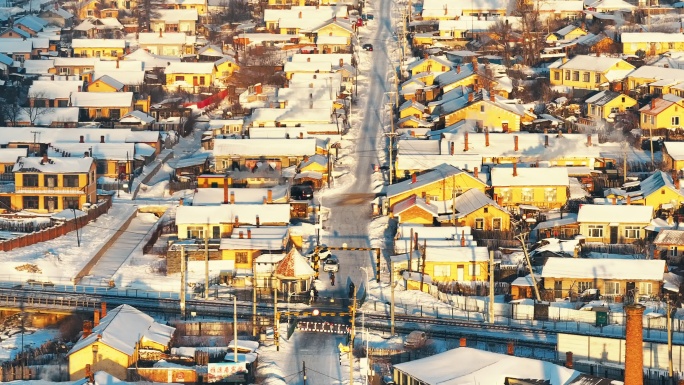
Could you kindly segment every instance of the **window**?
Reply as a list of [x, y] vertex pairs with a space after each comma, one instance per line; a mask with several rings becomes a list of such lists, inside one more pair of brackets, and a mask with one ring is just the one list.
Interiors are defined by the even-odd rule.
[[554, 80], [559, 81], [560, 79], [560, 72], [556, 71], [554, 71]]
[[492, 221], [492, 230], [501, 230], [501, 226], [502, 220], [501, 218], [493, 218]]
[[451, 192], [451, 197], [452, 199], [457, 197], [462, 194], [463, 194], [463, 189], [459, 187], [454, 187], [453, 191], [452, 189]]
[[555, 188], [546, 188], [545, 191], [544, 200], [547, 202], [556, 202], [557, 198], [557, 189]]
[[96, 170], [97, 174], [106, 174], [107, 172], [107, 162], [104, 160], [97, 160], [96, 163]]
[[121, 117], [121, 113], [120, 109], [110, 109], [110, 119], [115, 120], [119, 120]]
[[37, 187], [38, 185], [38, 175], [36, 174], [24, 174], [23, 177], [23, 186], [28, 187]]
[[677, 246], [671, 246], [669, 250], [670, 252], [670, 254], [668, 254], [672, 257], [676, 257], [678, 255]]
[[521, 191], [521, 200], [524, 202], [533, 202], [534, 198], [534, 190], [531, 188], [523, 188]]
[[40, 108], [44, 108], [47, 107], [47, 101], [44, 99], [37, 99], [32, 103], [34, 103], [34, 107]]
[[480, 112], [483, 113], [485, 112], [485, 108], [484, 104], [481, 104], [480, 107]]
[[484, 228], [484, 218], [476, 218], [475, 221], [475, 229], [478, 230], [483, 230]]
[[632, 239], [636, 239], [640, 238], [640, 228], [637, 226], [625, 226], [624, 233], [625, 238]]
[[656, 116], [652, 115], [650, 117], [650, 122], [651, 124], [655, 124], [655, 117]]
[[205, 85], [205, 78], [204, 76], [200, 76], [199, 79], [199, 85]]
[[565, 71], [565, 80], [570, 80], [570, 71]]
[[198, 239], [204, 238], [204, 227], [202, 226], [188, 226], [187, 229], [187, 238], [191, 238]]
[[479, 264], [470, 264], [469, 267], [469, 272], [470, 276], [479, 276], [481, 272], [481, 268]]
[[590, 82], [590, 73], [588, 72], [584, 72], [583, 75], [583, 82], [588, 82], [586, 83]]
[[594, 287], [594, 285], [592, 281], [588, 281], [590, 282], [578, 282], [577, 285], [577, 293], [580, 294], [586, 291], [586, 290], [593, 289]]
[[179, 76], [178, 74], [175, 78], [175, 81], [178, 82], [185, 81], [185, 80], [184, 76]]
[[652, 283], [648, 282], [640, 282], [639, 285], [639, 290], [638, 294], [641, 295], [649, 295], [649, 297], [652, 293]]
[[668, 43], [668, 49], [674, 49], [674, 43], [670, 43], [672, 42]]
[[79, 176], [77, 175], [64, 175], [63, 178], [63, 187], [79, 187]]
[[221, 238], [221, 227], [219, 226], [213, 226], [212, 230], [213, 234], [212, 233], [212, 238], [217, 239]]
[[111, 50], [111, 57], [117, 57], [118, 55], [117, 51], [115, 50]]
[[679, 116], [673, 116], [671, 120], [672, 124], [672, 126], [679, 126], [679, 122], [680, 122]]
[[57, 107], [62, 108], [68, 107], [68, 100], [57, 100]]
[[601, 83], [601, 75], [600, 73], [596, 73], [595, 76], [595, 83]]
[[99, 51], [95, 51], [94, 54], [95, 57], [99, 57], [101, 56], [101, 52]]
[[591, 238], [603, 238], [603, 226], [601, 225], [588, 225], [588, 236]]
[[436, 277], [450, 277], [451, 275], [450, 270], [450, 266], [448, 265], [435, 265], [434, 268], [434, 272], [433, 276]]
[[604, 294], [609, 295], [616, 295], [620, 294], [620, 282], [618, 282], [606, 281], [604, 287]]
[[506, 188], [500, 190], [502, 202], [508, 202], [512, 200], [512, 190], [508, 188]]
[[23, 199], [23, 209], [32, 209], [37, 210], [39, 207], [39, 198], [36, 196], [24, 196]]
[[55, 175], [44, 175], [44, 186], [46, 187], [53, 188], [57, 186], [57, 176]]
[[79, 207], [79, 198], [77, 197], [64, 197], [63, 200], [63, 208], [66, 209], [72, 209], [70, 208], [78, 209]]
[[248, 253], [246, 252], [236, 252], [235, 255], [235, 263], [239, 263], [244, 264], [248, 263]]
[[572, 76], [572, 80], [575, 81], [579, 81], [579, 71], [573, 71]]

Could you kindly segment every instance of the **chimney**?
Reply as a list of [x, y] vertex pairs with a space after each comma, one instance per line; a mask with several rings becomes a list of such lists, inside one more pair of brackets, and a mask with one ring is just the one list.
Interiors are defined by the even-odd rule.
[[234, 226], [235, 228], [239, 227], [239, 217], [237, 216], [235, 216], [234, 222]]
[[514, 162], [513, 165], [513, 175], [515, 178], [518, 174], [517, 173], [517, 162]]
[[548, 134], [548, 128], [546, 127], [545, 126], [543, 132], [545, 135]]
[[473, 92], [470, 92], [468, 95], [468, 102], [471, 103], [473, 102], [474, 97]]
[[162, 28], [160, 28], [159, 31], [159, 38], [162, 38], [163, 37], [162, 32]]
[[243, 231], [239, 231], [239, 239], [243, 239], [244, 238], [243, 235]]
[[339, 61], [339, 67], [343, 67], [344, 63], [344, 59], [340, 58]]
[[514, 343], [512, 342], [508, 342], [507, 347], [507, 354], [511, 356], [512, 356], [515, 354], [515, 350]]
[[412, 182], [410, 183], [414, 184], [417, 183], [417, 175], [418, 174], [414, 173], [412, 175]]
[[460, 242], [461, 247], [465, 247], [466, 245], [465, 236], [465, 232], [463, 229], [462, 232]]
[[225, 181], [224, 179], [223, 192], [223, 204], [228, 204], [229, 200], [229, 190], [228, 188], [227, 177]]
[[247, 232], [247, 238], [250, 239], [251, 239], [251, 235], [252, 235], [251, 229], [248, 229]]
[[93, 326], [95, 327], [99, 325], [100, 321], [100, 313], [99, 309], [95, 309], [94, 312], [94, 317]]
[[430, 197], [429, 195], [425, 195], [425, 199], [424, 197], [426, 204], [428, 204], [430, 203]]
[[235, 204], [235, 196], [234, 191], [231, 191], [230, 194], [230, 204]]
[[84, 137], [82, 134], [79, 139], [79, 143], [84, 143]]
[[100, 143], [105, 143], [105, 136], [103, 135], [101, 135], [100, 139]]
[[299, 139], [303, 139], [303, 132], [300, 132], [299, 135]]
[[450, 155], [454, 155], [455, 151], [455, 144], [454, 142], [450, 142], [450, 149], [449, 151]]
[[651, 101], [651, 109], [655, 109], [656, 107], [656, 98], [653, 98]]
[[101, 316], [102, 318], [106, 317], [107, 313], [107, 303], [105, 302], [101, 302]]
[[265, 195], [262, 200], [262, 204], [267, 204], [267, 198]]
[[309, 57], [307, 57], [307, 62], [311, 62], [311, 58]]
[[464, 151], [469, 151], [469, 136], [468, 132], [465, 132], [464, 135]]
[[119, 59], [117, 56], [116, 63], [116, 68], [119, 69]]
[[460, 63], [458, 66], [457, 64], [456, 70], [457, 74], [460, 74], [461, 70], [461, 68]]
[[676, 190], [679, 190], [680, 188], [680, 179], [677, 171], [675, 169], [672, 170], [672, 174], [671, 176]]
[[260, 219], [258, 215], [256, 217], [256, 227], [259, 228], [260, 226]]
[[489, 132], [488, 128], [485, 128], [485, 146], [488, 147], [490, 146], [489, 137]]
[[566, 352], [566, 354], [565, 367], [569, 369], [573, 369], [573, 353], [571, 352]]
[[545, 135], [545, 141], [544, 146], [546, 149], [549, 145], [549, 136], [547, 135]]
[[182, 196], [179, 200], [179, 206], [183, 206], [183, 199]]
[[272, 189], [269, 189], [267, 192], [267, 203], [273, 203], [273, 193]]
[[516, 134], [516, 136], [514, 136], [514, 150], [516, 153], [519, 149], [519, 138]]
[[613, 196], [612, 201], [612, 205], [616, 205], [617, 204], [617, 200], [616, 196]]
[[467, 341], [465, 337], [461, 337], [459, 342], [459, 346], [461, 347], [465, 347], [467, 346], [466, 343]]
[[83, 331], [82, 335], [84, 339], [85, 338], [91, 334], [92, 334], [92, 327], [93, 329], [92, 322], [90, 321], [84, 321], [83, 324]]
[[42, 155], [42, 159], [41, 164], [44, 164], [49, 163], [49, 159], [47, 153], [45, 153]]
[[589, 147], [593, 146], [592, 145], [592, 141], [591, 134], [588, 134], [587, 137], [587, 144], [585, 144]]
[[425, 51], [424, 55], [423, 55], [425, 60], [427, 60], [429, 58], [429, 54], [426, 52]]
[[473, 176], [477, 179], [479, 176], [479, 171], [478, 167], [474, 167], [473, 172]]
[[298, 14], [298, 18], [301, 19], [302, 19], [302, 14], [301, 10]]
[[627, 195], [626, 199], [626, 203], [627, 205], [631, 205], [631, 196], [629, 195]]
[[495, 94], [491, 92], [491, 89], [489, 92], [489, 97], [491, 102], [495, 102], [496, 101], [495, 96]]
[[625, 332], [626, 337], [625, 348], [625, 362], [624, 385], [643, 385], [643, 318], [644, 306], [639, 304], [633, 304], [624, 307], [627, 318]]

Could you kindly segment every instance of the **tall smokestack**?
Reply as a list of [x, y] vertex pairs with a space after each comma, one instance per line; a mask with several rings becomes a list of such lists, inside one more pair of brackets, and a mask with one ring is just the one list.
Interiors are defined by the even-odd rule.
[[624, 385], [643, 385], [643, 320], [644, 306], [639, 304], [633, 304], [624, 307], [627, 318], [626, 323], [625, 364]]
[[463, 229], [462, 232], [460, 242], [461, 247], [465, 247], [466, 245], [465, 236], [465, 232]]
[[464, 151], [469, 151], [469, 135], [467, 131], [464, 135], [464, 140], [465, 142], [464, 147]]
[[105, 302], [101, 302], [101, 318], [102, 318], [106, 317], [107, 313], [107, 303]]
[[455, 144], [456, 143], [452, 142], [450, 144], [450, 151], [449, 149], [450, 155], [454, 155], [455, 151]]
[[267, 203], [273, 203], [273, 193], [272, 189], [268, 189], [267, 192]]
[[235, 204], [235, 195], [234, 191], [231, 191], [230, 194], [230, 204]]
[[574, 365], [573, 360], [573, 353], [571, 352], [566, 352], [566, 356], [565, 367], [571, 369], [573, 369]]

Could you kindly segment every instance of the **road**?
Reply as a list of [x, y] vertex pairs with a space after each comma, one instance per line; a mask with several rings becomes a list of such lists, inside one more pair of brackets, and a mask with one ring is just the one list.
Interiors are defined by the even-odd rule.
[[[372, 169], [374, 164], [381, 164], [384, 157], [385, 145], [386, 140], [383, 136], [383, 122], [381, 117], [386, 99], [385, 93], [391, 89], [387, 79], [391, 54], [389, 44], [393, 37], [391, 12], [394, 4], [390, 1], [376, 0], [374, 3], [377, 26], [377, 30], [370, 40], [374, 42], [375, 52], [366, 53], [360, 50], [361, 55], [369, 55], [372, 60], [368, 77], [368, 88], [362, 91], [367, 93], [366, 104], [353, 106], [363, 117], [351, 154], [355, 165], [352, 171], [355, 181], [343, 191], [325, 195], [322, 205], [330, 209], [329, 220], [325, 223], [327, 232], [321, 239], [321, 243], [331, 246], [341, 246], [346, 243], [347, 247], [354, 248], [371, 247], [368, 226], [371, 217]], [[340, 270], [336, 277], [336, 286], [328, 287], [322, 291], [323, 295], [344, 297], [348, 295], [348, 280], [353, 280], [357, 288], [365, 276], [360, 267], [367, 267], [369, 279], [373, 277], [375, 270], [375, 253], [362, 251], [337, 251], [333, 253], [340, 260]], [[329, 284], [328, 275], [321, 273], [322, 280]], [[358, 196], [362, 199], [349, 199]]]

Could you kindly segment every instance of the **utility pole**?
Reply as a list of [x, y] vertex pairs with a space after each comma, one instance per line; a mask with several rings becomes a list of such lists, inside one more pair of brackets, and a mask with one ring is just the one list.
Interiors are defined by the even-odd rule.
[[274, 289], [274, 339], [276, 347], [276, 350], [279, 351], [279, 315], [277, 307], [277, 304], [278, 290], [276, 286]]
[[389, 178], [389, 182], [390, 186], [393, 182], [394, 174], [394, 165], [393, 154], [394, 138], [399, 135], [396, 134], [394, 125], [393, 108], [392, 104], [390, 104], [390, 122], [391, 132], [383, 134], [389, 138], [389, 169], [390, 173]]
[[521, 244], [526, 261], [530, 272], [530, 276], [535, 294], [536, 301], [540, 303], [541, 299], [539, 291], [534, 273], [527, 249], [525, 241], [525, 237], [526, 233], [521, 233], [515, 237]]
[[674, 309], [672, 309], [670, 299], [668, 294], [667, 301], [667, 329], [668, 365], [668, 370], [669, 384], [673, 385], [674, 381], [673, 372], [673, 363], [672, 340], [672, 315]]
[[[396, 284], [394, 281], [394, 271], [393, 267], [394, 267], [393, 263], [390, 260], [390, 275], [391, 297], [390, 310], [391, 332], [391, 336], [395, 336], [395, 288]], [[412, 251], [408, 252], [412, 254]]]
[[489, 323], [492, 324], [494, 323], [494, 301], [495, 297], [494, 292], [494, 251], [490, 249], [489, 254], [489, 287], [490, 285], [489, 292]]
[[353, 356], [353, 349], [355, 334], [355, 322], [356, 304], [357, 288], [354, 288], [353, 296], [353, 300], [352, 304], [350, 308], [351, 322], [351, 331], [349, 343], [349, 353], [350, 375], [350, 384], [354, 384], [353, 375], [354, 371]]
[[185, 273], [186, 275], [185, 266], [185, 246], [181, 246], [180, 260], [181, 264], [181, 277], [180, 300], [180, 305], [181, 317], [185, 320], [186, 308], [186, 280]]
[[331, 173], [332, 169], [331, 162], [331, 157], [330, 148], [328, 149], [327, 158], [327, 182], [329, 189], [331, 186]]
[[421, 292], [423, 292], [424, 284], [424, 280], [426, 264], [426, 239], [424, 239], [424, 242], [422, 252], [422, 259], [421, 278], [421, 284], [420, 288]]
[[234, 293], [233, 296], [233, 332], [234, 344], [233, 348], [234, 352], [234, 361], [237, 365], [238, 361], [238, 340], [237, 335], [238, 337], [237, 328], [237, 297]]
[[306, 369], [306, 365], [304, 360], [303, 362], [303, 371], [302, 369], [303, 375], [303, 385], [307, 385], [307, 380]]
[[257, 337], [257, 305], [256, 307], [257, 299], [257, 290], [256, 267], [256, 259], [252, 256], [253, 279], [253, 291], [252, 322], [252, 333], [253, 337]]
[[204, 235], [205, 257], [205, 281], [204, 298], [208, 300], [209, 294], [209, 261], [208, 234], [210, 226], [208, 222], [207, 224], [207, 228]]

